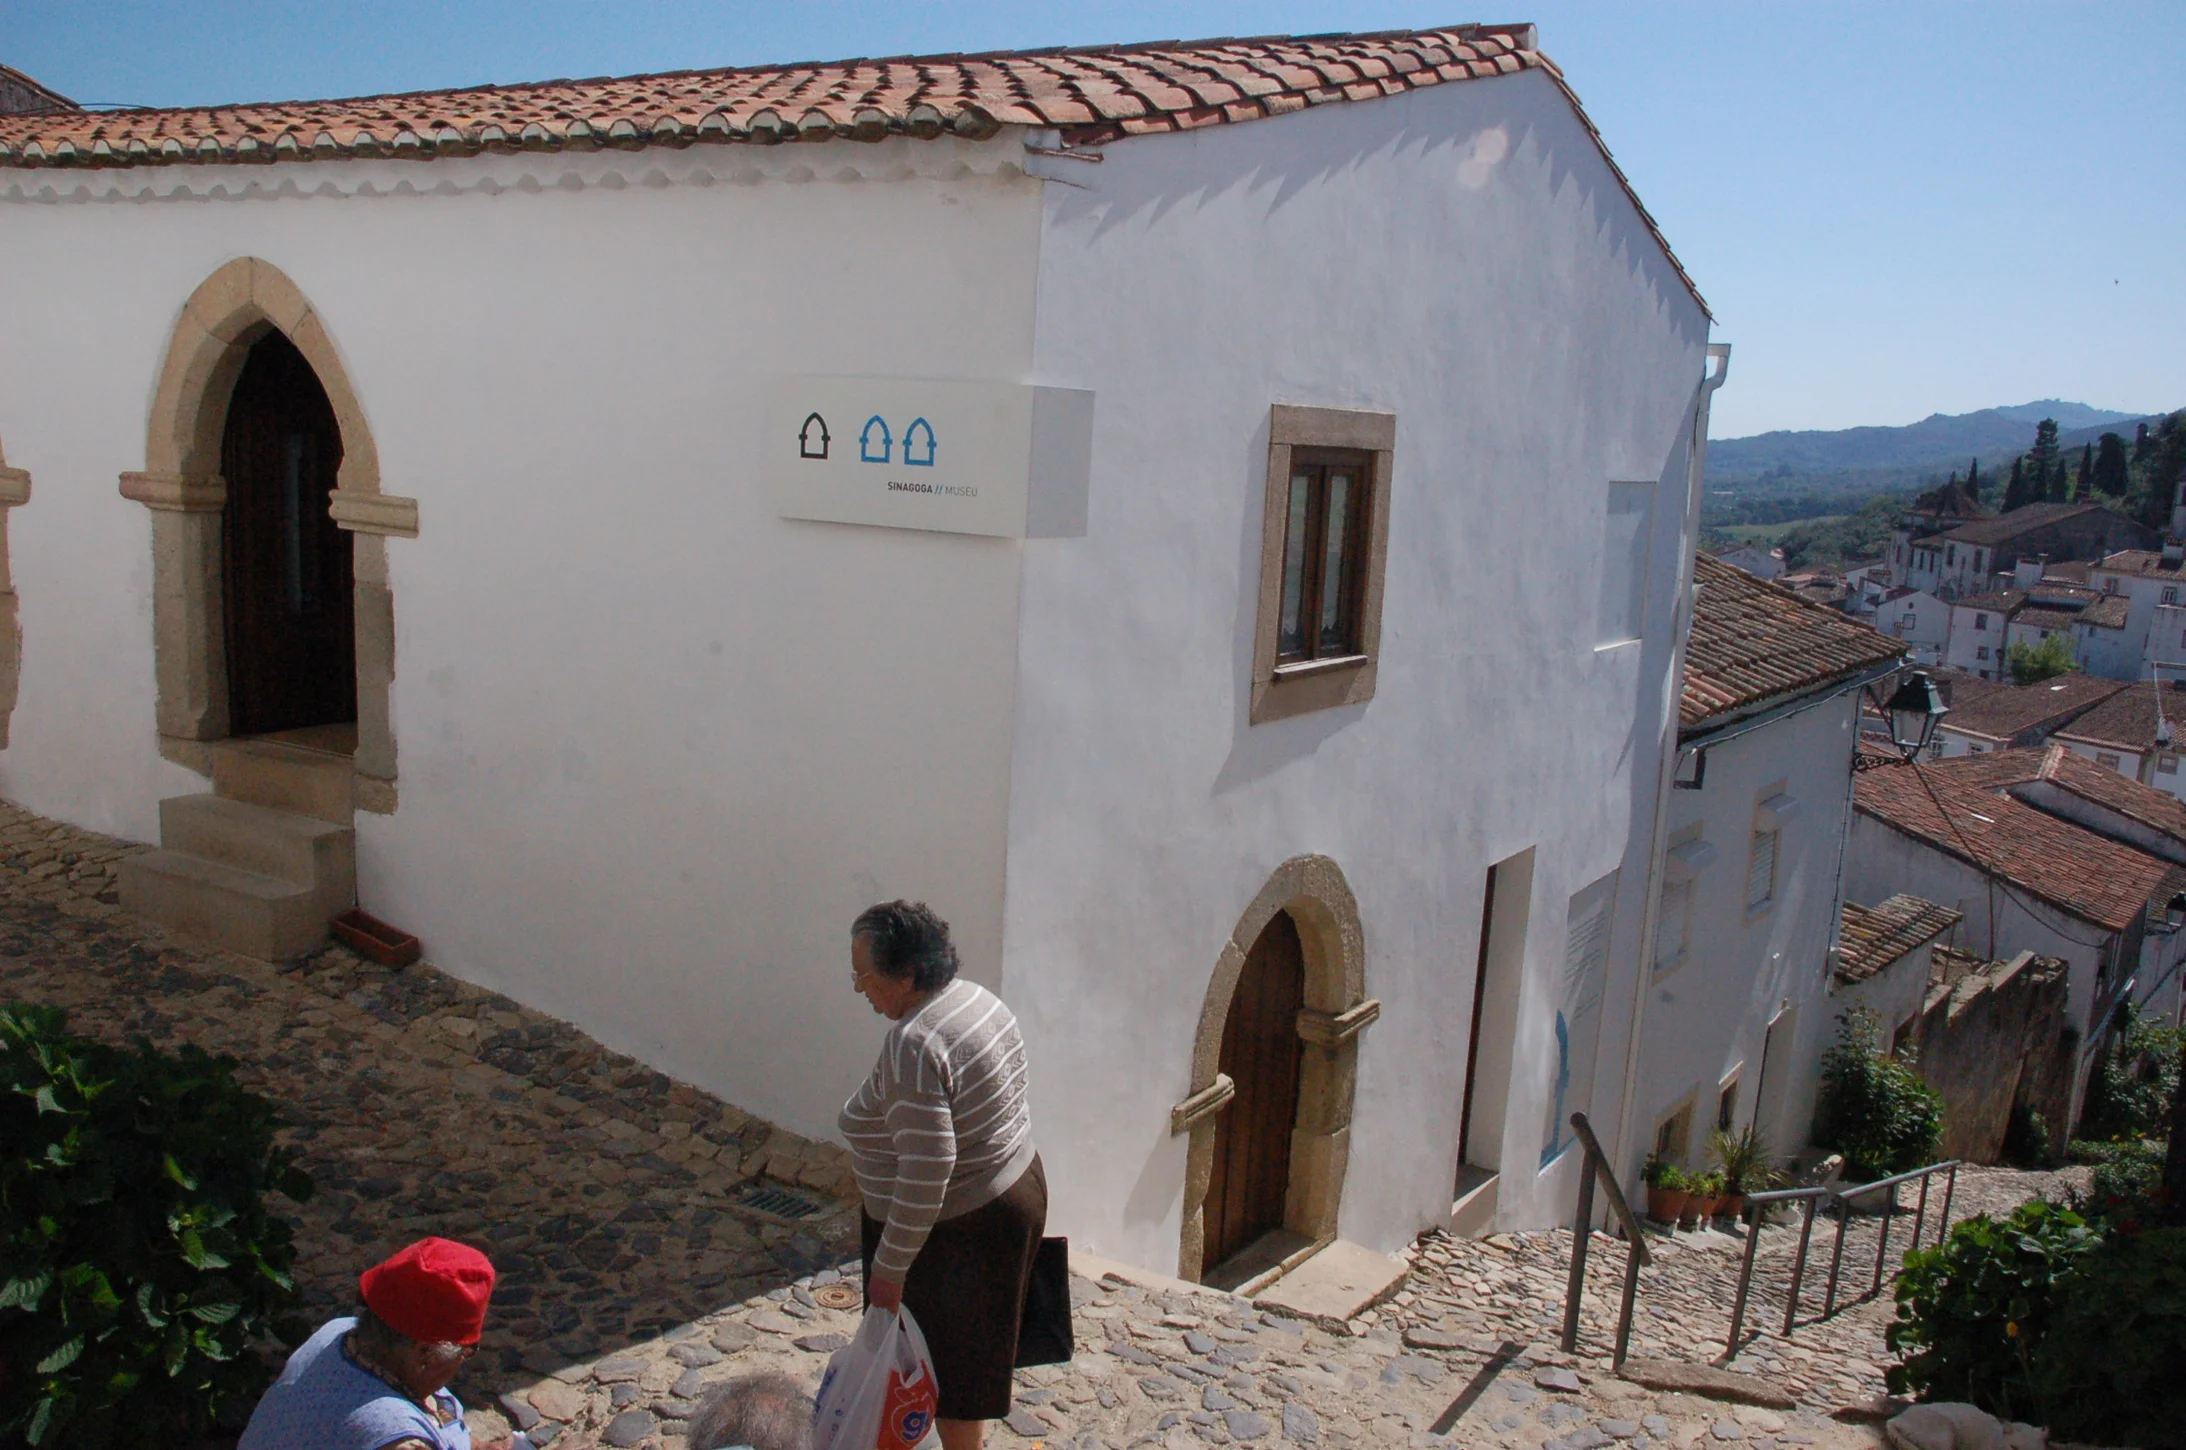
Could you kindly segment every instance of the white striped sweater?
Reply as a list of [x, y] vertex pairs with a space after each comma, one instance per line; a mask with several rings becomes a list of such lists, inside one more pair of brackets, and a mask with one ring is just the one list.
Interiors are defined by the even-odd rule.
[[959, 977], [891, 1028], [872, 1074], [846, 1104], [839, 1119], [868, 1215], [886, 1225], [872, 1265], [876, 1276], [901, 1283], [935, 1222], [969, 1212], [997, 1198], [1013, 1185], [1034, 1157], [1027, 1099], [1025, 1054], [1017, 1022], [998, 997]]

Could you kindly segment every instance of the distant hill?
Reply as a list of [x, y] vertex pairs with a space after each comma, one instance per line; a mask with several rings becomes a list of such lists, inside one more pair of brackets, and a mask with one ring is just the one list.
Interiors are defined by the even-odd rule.
[[1843, 475], [1886, 472], [1873, 480], [1872, 489], [1899, 487], [1910, 481], [1901, 471], [1961, 467], [1971, 457], [2004, 462], [2031, 445], [2035, 423], [2053, 417], [2061, 428], [2060, 444], [2069, 449], [2114, 429], [2129, 437], [2142, 416], [2057, 400], [2040, 401], [1960, 415], [1935, 415], [1902, 427], [1862, 427], [1830, 431], [1777, 431], [1736, 439], [1710, 439], [1705, 470], [1710, 485], [1732, 485], [1749, 480], [1831, 482], [1860, 492], [1857, 480]]

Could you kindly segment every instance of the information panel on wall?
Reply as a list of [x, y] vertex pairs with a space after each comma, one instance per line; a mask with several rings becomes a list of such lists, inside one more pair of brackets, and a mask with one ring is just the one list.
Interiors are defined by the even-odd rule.
[[1013, 538], [1077, 536], [1085, 532], [1093, 399], [1089, 391], [1016, 384], [834, 376], [794, 376], [778, 379], [769, 411], [764, 451], [779, 511], [783, 517]]

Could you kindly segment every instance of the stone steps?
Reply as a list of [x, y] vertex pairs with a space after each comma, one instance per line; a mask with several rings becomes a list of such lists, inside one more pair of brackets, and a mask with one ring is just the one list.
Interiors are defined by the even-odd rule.
[[354, 832], [350, 824], [353, 772], [348, 758], [270, 741], [222, 741], [213, 748], [213, 793], [170, 798], [161, 802], [161, 848], [128, 859], [116, 873], [124, 907], [187, 938], [269, 962], [304, 955], [326, 939], [328, 919], [355, 904]]

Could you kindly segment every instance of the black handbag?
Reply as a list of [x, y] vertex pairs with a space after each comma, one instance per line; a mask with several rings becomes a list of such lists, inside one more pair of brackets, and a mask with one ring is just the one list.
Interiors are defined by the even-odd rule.
[[1038, 1245], [1024, 1303], [1014, 1363], [1015, 1368], [1068, 1363], [1074, 1357], [1067, 1239], [1062, 1237], [1043, 1238]]

